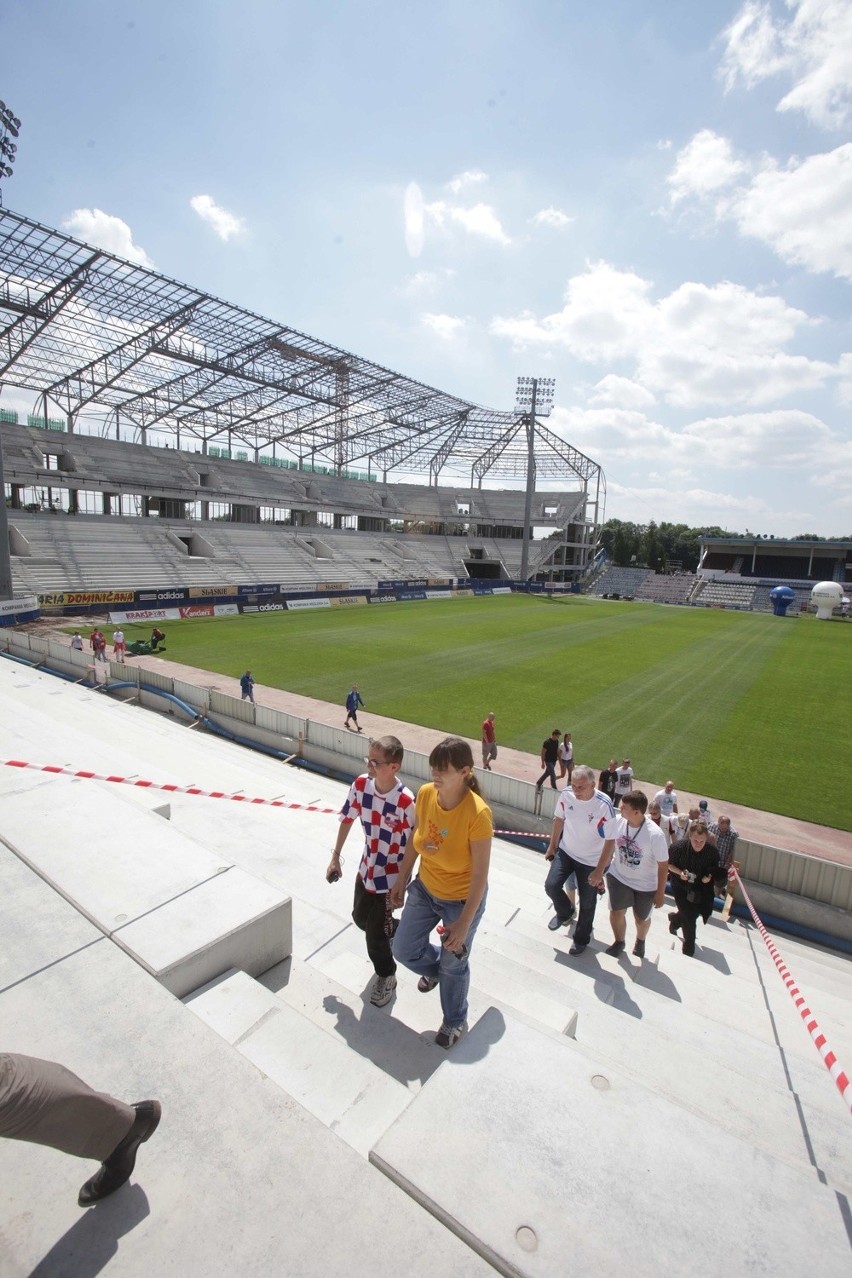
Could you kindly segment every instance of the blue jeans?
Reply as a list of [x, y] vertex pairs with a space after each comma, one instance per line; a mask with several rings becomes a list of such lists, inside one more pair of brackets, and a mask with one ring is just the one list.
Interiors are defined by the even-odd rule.
[[461, 1025], [467, 1018], [470, 977], [468, 960], [476, 930], [485, 908], [487, 889], [474, 916], [466, 940], [468, 952], [461, 960], [444, 947], [435, 945], [429, 940], [430, 934], [440, 922], [447, 926], [459, 919], [465, 904], [465, 900], [442, 900], [431, 895], [417, 877], [409, 887], [402, 915], [393, 942], [393, 955], [396, 961], [420, 976], [437, 977], [444, 1022], [449, 1028]]
[[588, 880], [595, 867], [578, 862], [560, 848], [551, 863], [545, 884], [545, 890], [552, 902], [559, 918], [566, 922], [568, 915], [568, 900], [563, 886], [573, 872], [576, 877], [579, 914], [573, 938], [574, 944], [584, 946], [589, 944], [598, 897], [597, 889], [589, 885]]

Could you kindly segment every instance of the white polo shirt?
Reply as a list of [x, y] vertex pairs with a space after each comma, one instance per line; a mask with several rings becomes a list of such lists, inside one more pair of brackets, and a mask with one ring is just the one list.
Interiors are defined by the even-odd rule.
[[617, 820], [611, 800], [600, 791], [595, 790], [593, 797], [587, 800], [581, 800], [575, 797], [570, 785], [561, 791], [554, 810], [554, 818], [564, 821], [559, 847], [582, 865], [596, 866], [600, 857], [604, 842], [615, 837], [617, 826]]

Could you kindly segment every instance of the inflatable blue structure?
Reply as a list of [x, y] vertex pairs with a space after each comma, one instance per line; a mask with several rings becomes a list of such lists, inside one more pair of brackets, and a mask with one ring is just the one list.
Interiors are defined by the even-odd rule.
[[788, 586], [777, 586], [770, 591], [770, 599], [772, 602], [774, 615], [783, 617], [786, 616], [789, 605], [793, 602], [796, 597], [794, 590]]

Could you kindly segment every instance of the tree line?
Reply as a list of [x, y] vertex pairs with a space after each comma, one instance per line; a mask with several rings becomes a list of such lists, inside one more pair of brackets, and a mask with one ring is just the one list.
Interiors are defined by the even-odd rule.
[[[653, 521], [645, 525], [610, 518], [601, 528], [600, 540], [611, 562], [619, 566], [646, 566], [658, 572], [682, 570], [695, 572], [700, 558], [700, 545], [702, 537], [726, 537], [751, 536], [747, 529], [745, 533], [732, 532], [716, 526], [691, 527], [687, 525], [664, 522], [658, 524]], [[823, 541], [828, 540], [815, 534], [803, 533], [790, 540]]]

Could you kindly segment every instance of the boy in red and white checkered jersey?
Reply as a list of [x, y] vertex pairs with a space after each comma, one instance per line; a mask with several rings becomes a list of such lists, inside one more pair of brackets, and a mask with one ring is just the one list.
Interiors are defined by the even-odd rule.
[[404, 757], [403, 745], [395, 736], [387, 735], [371, 743], [367, 759], [368, 771], [355, 779], [340, 813], [340, 826], [326, 875], [329, 882], [335, 882], [341, 875], [340, 854], [355, 818], [360, 818], [365, 838], [365, 845], [356, 876], [352, 916], [355, 924], [365, 932], [368, 955], [377, 974], [369, 998], [374, 1006], [383, 1006], [389, 1002], [396, 987], [396, 967], [390, 944], [394, 921], [388, 905], [388, 893], [396, 880], [409, 832], [414, 822], [415, 802], [413, 793], [398, 781], [397, 774]]

